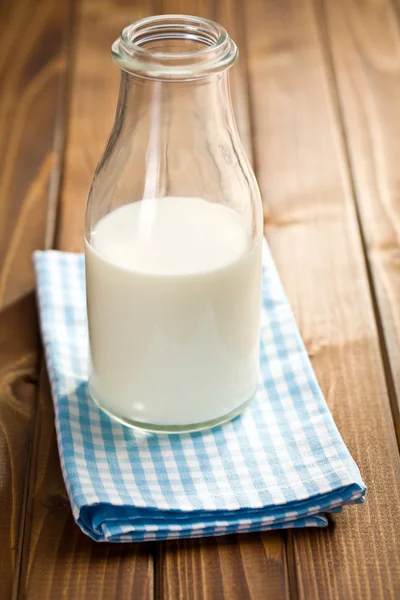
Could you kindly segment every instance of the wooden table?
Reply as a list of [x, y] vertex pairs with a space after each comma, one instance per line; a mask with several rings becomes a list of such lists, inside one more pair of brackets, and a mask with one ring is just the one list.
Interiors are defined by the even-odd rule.
[[[389, 599], [400, 598], [400, 477], [398, 445], [400, 434], [400, 52], [400, 0], [186, 0], [2, 0], [0, 20], [0, 594], [0, 600], [69, 599], [118, 600], [147, 598], [184, 599]], [[36, 248], [82, 250], [84, 206], [89, 182], [111, 126], [120, 74], [110, 59], [109, 46], [124, 25], [142, 16], [164, 12], [182, 12], [210, 17], [225, 25], [241, 49], [241, 58], [232, 73], [233, 98], [240, 132], [257, 174], [265, 207], [265, 231], [315, 370], [337, 424], [369, 487], [366, 505], [345, 510], [327, 530], [302, 530], [153, 544], [95, 544], [74, 525], [61, 474], [53, 422], [53, 411], [37, 326], [31, 253]]]

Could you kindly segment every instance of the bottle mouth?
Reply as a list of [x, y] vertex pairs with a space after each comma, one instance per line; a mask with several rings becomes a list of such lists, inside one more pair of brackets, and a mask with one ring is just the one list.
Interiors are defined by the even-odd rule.
[[124, 71], [149, 79], [161, 81], [183, 81], [200, 79], [229, 68], [236, 60], [238, 53], [237, 47], [224, 28], [215, 22], [198, 17], [185, 15], [163, 15], [144, 18], [133, 23], [124, 28], [120, 36], [112, 45], [112, 57], [116, 64]]

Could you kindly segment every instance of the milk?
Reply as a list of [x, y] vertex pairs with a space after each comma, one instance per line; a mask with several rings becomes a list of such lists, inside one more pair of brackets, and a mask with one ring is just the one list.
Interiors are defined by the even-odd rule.
[[229, 208], [197, 198], [166, 197], [159, 199], [139, 201], [118, 208], [100, 220], [92, 234], [90, 244], [86, 241], [86, 273], [89, 331], [92, 367], [89, 384], [91, 393], [100, 406], [120, 419], [136, 424], [170, 427], [194, 425], [220, 419], [238, 409], [253, 396], [257, 384], [261, 282], [261, 243], [252, 248], [243, 218]]

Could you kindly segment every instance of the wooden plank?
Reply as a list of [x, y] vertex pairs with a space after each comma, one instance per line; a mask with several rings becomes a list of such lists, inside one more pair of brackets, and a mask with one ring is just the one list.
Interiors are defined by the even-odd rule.
[[[275, 2], [271, 0], [255, 0], [245, 3], [254, 138], [258, 176], [265, 204], [265, 220], [266, 232], [285, 287], [317, 374], [337, 424], [370, 489], [365, 506], [346, 509], [344, 513], [332, 519], [334, 525], [328, 530], [293, 532], [294, 546], [289, 547], [296, 573], [300, 598], [308, 599], [395, 598], [400, 590], [399, 496], [400, 472], [394, 431], [355, 210], [340, 131], [334, 108], [331, 85], [320, 40], [324, 38], [309, 0]], [[342, 18], [348, 23], [348, 12]]]
[[398, 12], [397, 16], [390, 0], [381, 0], [361, 7], [357, 2], [325, 2], [317, 5], [321, 19], [325, 25], [329, 41], [329, 57], [337, 78], [339, 100], [343, 115], [343, 122], [350, 163], [354, 178], [355, 192], [373, 276], [390, 364], [389, 386], [393, 377], [392, 408], [399, 444], [400, 440], [400, 419], [398, 399], [400, 395], [400, 319], [398, 307], [400, 300], [400, 281], [398, 276], [400, 244], [400, 215], [398, 195], [399, 178], [398, 163], [400, 156], [400, 36], [399, 32], [400, 12], [400, 2], [397, 2]]
[[[101, 599], [128, 598], [153, 598], [153, 551], [151, 546], [144, 544], [100, 544], [92, 541], [79, 530], [73, 519], [61, 472], [54, 430], [52, 404], [47, 379], [43, 376], [40, 388], [39, 412], [33, 445], [36, 459], [29, 488], [28, 513], [19, 595], [25, 600], [69, 598]], [[81, 250], [83, 242], [83, 215], [87, 192], [96, 165], [104, 148], [110, 130], [118, 92], [119, 71], [112, 62], [109, 47], [125, 24], [147, 13], [146, 3], [124, 4], [117, 1], [82, 0], [76, 4], [74, 69], [71, 80], [71, 97], [68, 142], [66, 149], [58, 233], [56, 247], [66, 250]]]
[[34, 292], [34, 281], [31, 255], [33, 250], [46, 244], [46, 236], [51, 238], [52, 228], [46, 229], [46, 215], [56, 199], [61, 156], [62, 132], [61, 119], [64, 107], [63, 90], [66, 77], [66, 58], [69, 29], [65, 26], [68, 3], [61, 4], [54, 0], [39, 0], [34, 3], [27, 0], [9, 0], [2, 3], [0, 26], [0, 294], [0, 569], [1, 598], [5, 600], [11, 597], [13, 586], [18, 584], [21, 545], [23, 538], [26, 481], [33, 419], [37, 395], [38, 336]]
[[[289, 598], [289, 587], [285, 543], [285, 535], [278, 532], [272, 532], [259, 535], [235, 536], [202, 540], [187, 540], [160, 544], [157, 565], [157, 580], [161, 595], [164, 599], [209, 598], [220, 598], [225, 597], [230, 599], [264, 598], [277, 600]], [[245, 42], [243, 26], [243, 16], [240, 3], [233, 0], [222, 0], [216, 3], [211, 1], [195, 0], [185, 1], [183, 6], [182, 0], [163, 0], [159, 8], [161, 14], [175, 14], [180, 13], [193, 14], [214, 20], [222, 24], [240, 47], [240, 59], [231, 71], [231, 90], [234, 109], [240, 135], [249, 158], [253, 160], [249, 114], [249, 103], [247, 85]]]
[[0, 302], [3, 307], [35, 289], [31, 257], [33, 250], [43, 246], [46, 226], [46, 208], [52, 174], [56, 173], [60, 156], [59, 149], [61, 138], [54, 138], [65, 77], [66, 61], [66, 40], [68, 33], [65, 27], [68, 3], [61, 7], [53, 0], [41, 0], [37, 2], [9, 0], [2, 4], [2, 13], [0, 43], [0, 74], [1, 88], [0, 121], [1, 136], [0, 141], [1, 184], [0, 193], [0, 254], [2, 267], [0, 274]]
[[36, 315], [34, 298], [31, 293], [0, 313], [0, 351], [1, 355], [0, 372], [0, 533], [2, 542], [0, 546], [0, 587], [4, 600], [11, 597], [14, 578], [18, 577], [20, 532], [23, 525], [24, 493], [33, 417], [37, 393], [36, 377], [37, 347]]
[[195, 600], [206, 599], [252, 599], [279, 600], [291, 597], [289, 588], [284, 539], [282, 535], [276, 532], [267, 532], [260, 534], [246, 534], [213, 538], [175, 541], [159, 545], [157, 576], [157, 589], [161, 598], [183, 600], [191, 597]]

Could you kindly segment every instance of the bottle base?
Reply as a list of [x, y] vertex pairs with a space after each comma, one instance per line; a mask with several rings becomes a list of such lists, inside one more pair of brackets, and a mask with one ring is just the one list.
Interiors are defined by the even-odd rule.
[[90, 396], [99, 409], [112, 419], [129, 428], [147, 433], [164, 434], [178, 434], [189, 433], [214, 428], [230, 421], [241, 414], [250, 403], [254, 396], [253, 395], [241, 405], [229, 413], [215, 419], [199, 423], [180, 425], [160, 425], [137, 421], [128, 419], [117, 414], [102, 406], [90, 389]]

